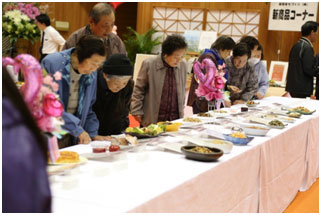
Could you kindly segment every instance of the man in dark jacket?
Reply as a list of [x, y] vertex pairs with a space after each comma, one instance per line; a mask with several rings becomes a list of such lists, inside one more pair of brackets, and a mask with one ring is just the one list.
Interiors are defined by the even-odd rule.
[[295, 44], [291, 50], [289, 58], [289, 65], [288, 70], [286, 87], [286, 91], [290, 93], [292, 97], [300, 98], [304, 98], [309, 97], [313, 94], [313, 78], [317, 72], [314, 66], [315, 62], [314, 52], [312, 43], [316, 41], [318, 36], [318, 23], [311, 21], [307, 21], [301, 28], [302, 38]]

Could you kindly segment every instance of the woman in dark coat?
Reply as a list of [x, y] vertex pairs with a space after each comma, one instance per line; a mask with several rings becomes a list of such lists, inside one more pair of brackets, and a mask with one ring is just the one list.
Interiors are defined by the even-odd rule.
[[99, 135], [112, 135], [119, 134], [128, 127], [129, 123], [128, 117], [131, 98], [133, 92], [134, 82], [132, 79], [133, 69], [127, 56], [122, 54], [115, 54], [110, 56], [104, 64], [102, 69], [98, 71], [97, 88], [97, 97], [95, 105], [94, 103], [93, 109], [96, 114], [99, 121], [99, 129], [98, 131]]

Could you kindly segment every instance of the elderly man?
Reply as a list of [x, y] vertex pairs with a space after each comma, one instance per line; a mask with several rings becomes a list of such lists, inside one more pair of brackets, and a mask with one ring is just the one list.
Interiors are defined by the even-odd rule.
[[109, 4], [105, 3], [97, 3], [91, 10], [89, 16], [89, 25], [86, 26], [79, 29], [70, 35], [65, 44], [63, 49], [67, 49], [75, 47], [80, 38], [84, 35], [94, 34], [95, 35], [104, 38], [104, 44], [106, 49], [107, 57], [118, 53], [123, 54], [127, 54], [125, 47], [121, 39], [117, 35], [112, 33], [113, 28], [115, 21], [115, 16], [113, 8]]

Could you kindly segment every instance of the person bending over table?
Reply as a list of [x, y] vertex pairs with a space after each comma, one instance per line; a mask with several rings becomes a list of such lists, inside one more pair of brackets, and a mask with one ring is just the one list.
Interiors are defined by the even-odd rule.
[[160, 121], [169, 121], [184, 117], [185, 90], [187, 70], [187, 65], [182, 61], [186, 51], [187, 45], [183, 37], [179, 35], [169, 35], [162, 44], [162, 53], [157, 56], [149, 58], [143, 61], [142, 66], [139, 72], [134, 89], [131, 105], [131, 112], [135, 119], [143, 126]]
[[233, 55], [225, 59], [227, 66], [229, 70], [229, 75], [227, 83], [228, 84], [228, 88], [231, 92], [230, 99], [233, 105], [238, 104], [242, 104], [249, 100], [251, 100], [257, 91], [258, 87], [258, 76], [253, 67], [249, 65], [248, 60], [251, 56], [251, 51], [246, 43], [238, 43], [233, 50]]
[[[234, 40], [230, 37], [226, 36], [222, 35], [224, 36], [221, 36], [212, 44], [210, 49], [206, 49], [203, 54], [199, 57], [198, 61], [201, 62], [205, 59], [207, 58], [214, 62], [216, 68], [219, 68], [219, 66], [223, 66], [225, 63], [224, 58], [228, 57], [230, 54], [235, 45], [235, 44]], [[207, 112], [208, 110], [208, 102], [207, 100], [198, 98], [195, 92], [195, 91], [198, 87], [198, 83], [193, 75], [192, 79], [189, 92], [188, 98], [187, 105], [193, 107], [193, 114], [196, 114], [200, 112]], [[224, 77], [224, 78], [228, 79], [228, 72], [226, 71], [226, 75]], [[225, 101], [225, 105], [229, 106], [227, 101]], [[222, 70], [227, 70], [224, 67]], [[193, 70], [192, 73], [194, 73]]]
[[105, 60], [106, 54], [102, 39], [93, 35], [86, 35], [80, 39], [75, 48], [73, 48], [60, 52], [49, 55], [43, 59], [42, 66], [52, 75], [59, 70], [62, 74], [62, 79], [58, 81], [59, 87], [59, 97], [64, 106], [64, 111], [62, 116], [65, 122], [63, 128], [69, 131], [70, 135], [65, 135], [63, 139], [59, 141], [59, 146], [60, 148], [76, 144], [77, 142], [80, 144], [87, 144], [93, 140], [105, 140], [109, 139], [108, 137], [98, 136], [98, 132], [99, 122], [95, 114], [92, 110], [92, 106], [95, 102], [96, 98], [97, 82], [97, 74], [96, 70], [100, 67]]
[[128, 116], [129, 112], [131, 97], [133, 92], [134, 82], [132, 79], [133, 73], [133, 68], [128, 57], [122, 54], [114, 54], [107, 59], [102, 68], [98, 71], [97, 88], [97, 98], [96, 102], [93, 107], [93, 109], [96, 114], [99, 121], [99, 126], [98, 135], [114, 135], [119, 134], [126, 129], [129, 125], [129, 120]]

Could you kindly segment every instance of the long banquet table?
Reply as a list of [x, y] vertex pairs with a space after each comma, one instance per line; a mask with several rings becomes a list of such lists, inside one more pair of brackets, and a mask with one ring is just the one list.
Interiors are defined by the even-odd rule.
[[[199, 212], [283, 212], [293, 199], [299, 190], [303, 191], [308, 189], [319, 176], [319, 105], [318, 101], [277, 97], [269, 97], [260, 101], [262, 105], [268, 105], [274, 102], [281, 103], [285, 105], [303, 106], [316, 111], [313, 115], [302, 115], [301, 119], [281, 130], [277, 129], [271, 129], [266, 137], [256, 137], [246, 146], [234, 146], [231, 154], [225, 154], [216, 162], [199, 162], [185, 159], [182, 154], [161, 150], [156, 146], [147, 146], [145, 151], [123, 153], [117, 158], [98, 161], [90, 160], [85, 164], [59, 175], [50, 176], [51, 188], [53, 199], [53, 212], [109, 212]], [[81, 154], [91, 149], [88, 145], [78, 145], [64, 149], [77, 152]], [[198, 133], [195, 131], [189, 131], [189, 135]]]

